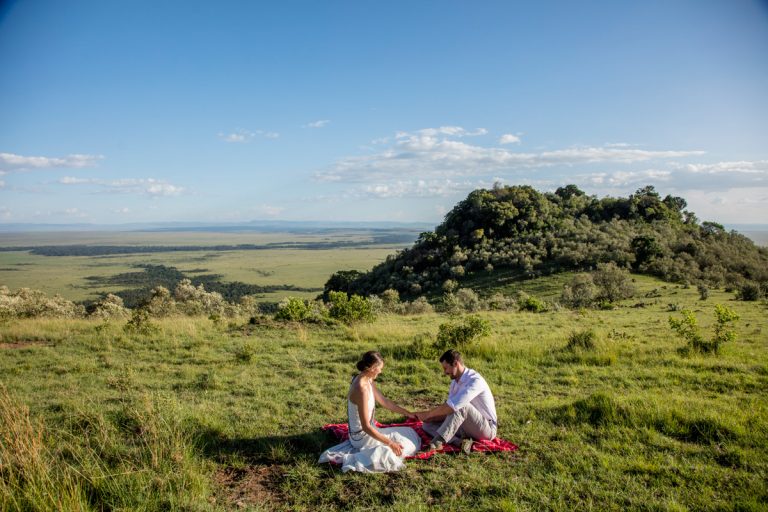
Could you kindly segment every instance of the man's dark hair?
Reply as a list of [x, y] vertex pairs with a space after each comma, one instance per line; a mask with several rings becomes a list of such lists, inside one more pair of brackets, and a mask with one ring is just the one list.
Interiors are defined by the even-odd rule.
[[443, 361], [452, 366], [459, 362], [462, 362], [462, 356], [457, 350], [451, 349], [442, 354], [439, 360], [442, 364]]

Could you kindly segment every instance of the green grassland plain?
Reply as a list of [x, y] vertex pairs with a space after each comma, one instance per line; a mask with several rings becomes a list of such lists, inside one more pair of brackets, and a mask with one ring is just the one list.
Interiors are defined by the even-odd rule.
[[[145, 336], [124, 333], [121, 321], [61, 320], [11, 320], [0, 326], [0, 380], [11, 403], [29, 407], [50, 452], [45, 474], [59, 475], [55, 489], [73, 488], [70, 507], [91, 510], [426, 510], [433, 507], [457, 510], [766, 510], [768, 503], [768, 335], [765, 303], [735, 301], [732, 294], [716, 289], [703, 301], [696, 290], [635, 275], [638, 296], [609, 311], [557, 309], [537, 314], [517, 311], [480, 313], [491, 325], [493, 333], [465, 351], [468, 364], [485, 375], [496, 397], [500, 420], [499, 435], [519, 445], [517, 453], [435, 457], [427, 461], [410, 461], [402, 473], [378, 475], [343, 474], [335, 468], [315, 464], [320, 452], [335, 442], [319, 428], [325, 423], [345, 421], [345, 394], [359, 354], [370, 349], [381, 350], [387, 363], [378, 383], [384, 394], [411, 409], [435, 405], [445, 398], [448, 385], [435, 359], [409, 355], [408, 348], [415, 338], [433, 339], [447, 315], [382, 316], [373, 323], [348, 327], [274, 323], [268, 320], [250, 326], [246, 318], [225, 322], [183, 317], [157, 320], [158, 332]], [[718, 356], [684, 355], [667, 322], [682, 307], [695, 311], [704, 332], [710, 336], [716, 303], [725, 304], [740, 314], [737, 341], [725, 344]], [[568, 274], [505, 285], [554, 300]], [[565, 350], [569, 333], [592, 328], [598, 336], [595, 350]], [[377, 418], [383, 422], [402, 419], [381, 409]]]
[[[223, 281], [236, 281], [265, 286], [282, 284], [321, 290], [324, 284], [333, 272], [340, 270], [367, 270], [404, 246], [403, 244], [375, 244], [317, 250], [281, 248], [253, 250], [209, 251], [205, 250], [94, 256], [42, 256], [23, 251], [0, 252], [0, 283], [13, 290], [23, 287], [38, 289], [50, 294], [59, 294], [70, 300], [79, 301], [96, 298], [101, 292], [113, 292], [123, 288], [91, 283], [87, 277], [106, 277], [137, 270], [133, 265], [148, 264], [172, 266], [192, 276], [199, 273], [220, 274]], [[361, 242], [371, 239], [368, 232], [345, 231], [319, 234], [273, 233], [191, 233], [186, 232], [140, 233], [55, 233], [3, 234], [0, 238], [0, 247], [28, 247], [54, 245], [186, 246], [204, 246], [249, 244], [260, 245], [283, 243], [336, 243]], [[279, 301], [286, 292], [264, 293], [259, 299], [266, 301]], [[313, 299], [318, 292], [294, 291], [291, 295]]]

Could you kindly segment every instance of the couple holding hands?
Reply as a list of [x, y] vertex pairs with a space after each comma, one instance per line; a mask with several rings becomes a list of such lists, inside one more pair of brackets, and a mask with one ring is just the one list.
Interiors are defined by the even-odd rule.
[[384, 368], [383, 357], [376, 351], [366, 352], [356, 366], [359, 372], [351, 382], [347, 399], [349, 439], [328, 449], [320, 457], [319, 463], [332, 462], [341, 465], [343, 471], [377, 472], [398, 470], [404, 467], [403, 459], [418, 452], [421, 447], [421, 439], [414, 429], [406, 426], [383, 428], [376, 428], [374, 419], [376, 403], [389, 410], [423, 422], [423, 430], [433, 438], [424, 451], [441, 450], [446, 443], [460, 445], [465, 454], [470, 452], [473, 440], [494, 440], [497, 430], [497, 418], [494, 398], [486, 381], [478, 372], [465, 366], [460, 353], [455, 350], [448, 350], [439, 359], [444, 374], [451, 378], [448, 400], [431, 410], [412, 412], [396, 404], [384, 396], [376, 387], [375, 380]]

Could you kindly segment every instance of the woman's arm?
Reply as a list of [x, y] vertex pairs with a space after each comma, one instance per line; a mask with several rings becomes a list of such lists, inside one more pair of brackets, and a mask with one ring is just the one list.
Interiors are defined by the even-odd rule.
[[363, 431], [375, 439], [392, 449], [397, 456], [401, 456], [403, 447], [382, 434], [378, 430], [371, 426], [371, 420], [369, 408], [369, 394], [363, 390], [356, 387], [352, 394], [351, 398], [358, 398], [360, 401], [352, 400], [358, 407], [358, 411]]
[[434, 419], [444, 419], [448, 415], [454, 412], [452, 408], [445, 403], [444, 403], [430, 410], [417, 412], [415, 414], [416, 417], [422, 421], [428, 421]]
[[391, 411], [402, 414], [410, 418], [414, 416], [410, 411], [398, 405], [384, 396], [372, 382], [375, 398], [377, 402], [385, 408]]

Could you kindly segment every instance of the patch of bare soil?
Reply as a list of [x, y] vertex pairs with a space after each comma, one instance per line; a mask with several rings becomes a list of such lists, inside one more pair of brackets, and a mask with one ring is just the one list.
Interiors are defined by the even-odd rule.
[[217, 488], [217, 501], [226, 505], [242, 508], [255, 504], [276, 504], [284, 502], [284, 496], [280, 489], [280, 482], [282, 478], [282, 472], [279, 466], [272, 465], [268, 466], [247, 466], [242, 468], [226, 467], [218, 470], [214, 476], [214, 483]]
[[40, 340], [25, 340], [23, 341], [7, 343], [0, 343], [0, 349], [18, 349], [25, 348], [33, 346], [51, 346], [54, 344], [52, 342]]

